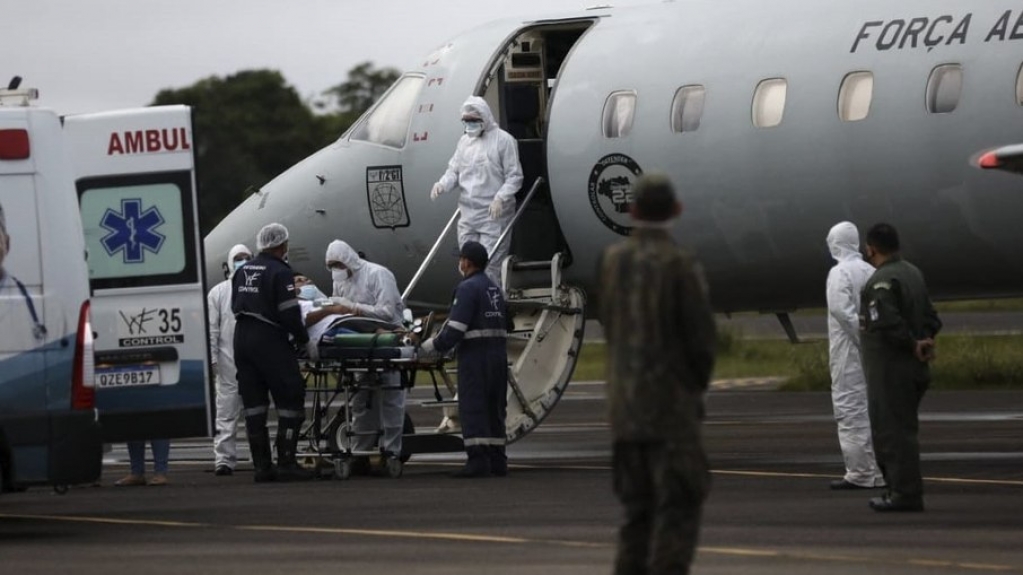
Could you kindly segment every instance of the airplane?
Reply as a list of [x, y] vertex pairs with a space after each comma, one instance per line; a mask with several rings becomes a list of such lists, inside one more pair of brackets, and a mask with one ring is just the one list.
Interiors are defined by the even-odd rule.
[[502, 127], [516, 137], [525, 176], [504, 279], [510, 303], [535, 312], [515, 314], [522, 340], [511, 339], [518, 400], [509, 402], [509, 439], [520, 437], [536, 426], [561, 395], [578, 351], [584, 317], [592, 317], [599, 283], [595, 266], [603, 248], [628, 236], [631, 185], [642, 172], [663, 171], [676, 182], [685, 211], [672, 227], [673, 237], [694, 251], [702, 263], [716, 312], [773, 311], [786, 324], [788, 310], [823, 306], [825, 277], [832, 264], [824, 239], [831, 225], [848, 219], [864, 229], [882, 220], [898, 227], [905, 255], [925, 272], [934, 299], [1006, 297], [1022, 294], [1023, 196], [1011, 174], [973, 169], [974, 152], [1020, 142], [1023, 120], [1023, 7], [1005, 0], [964, 3], [951, 0], [865, 1], [777, 0], [690, 0], [621, 8], [602, 6], [562, 15], [484, 24], [444, 43], [407, 71], [358, 122], [336, 141], [275, 178], [238, 206], [205, 239], [208, 279], [220, 279], [228, 248], [241, 241], [252, 242], [259, 227], [276, 220], [290, 228], [290, 263], [322, 285], [330, 285], [322, 254], [330, 240], [340, 237], [393, 271], [401, 286], [409, 285], [427, 256], [436, 253], [406, 302], [418, 309], [446, 308], [455, 281], [454, 235], [441, 236], [456, 204], [450, 194], [430, 202], [429, 189], [441, 176], [461, 134], [460, 106], [470, 94], [485, 97]]

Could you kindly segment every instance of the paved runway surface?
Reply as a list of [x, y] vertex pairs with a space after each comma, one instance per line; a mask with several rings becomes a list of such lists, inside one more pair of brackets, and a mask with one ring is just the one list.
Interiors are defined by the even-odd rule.
[[[608, 431], [603, 423], [603, 390], [599, 384], [574, 385], [546, 423], [509, 450], [515, 464], [508, 479], [456, 480], [447, 476], [460, 462], [459, 456], [414, 457], [402, 479], [366, 478], [293, 484], [254, 484], [246, 463], [234, 477], [213, 477], [206, 440], [175, 441], [170, 486], [114, 489], [111, 485], [126, 469], [123, 445], [109, 454], [101, 487], [80, 487], [61, 497], [43, 489], [0, 497], [0, 566], [9, 574], [209, 573], [498, 574], [542, 573], [575, 574], [610, 573], [620, 509], [610, 490]], [[739, 388], [711, 393], [706, 434], [715, 482], [705, 512], [700, 549], [692, 572], [699, 574], [1023, 573], [1023, 392], [936, 392], [925, 398], [921, 438], [927, 489], [925, 514], [878, 515], [867, 507], [868, 492], [829, 492], [827, 482], [842, 472], [828, 395], [780, 393]], [[422, 428], [436, 423], [435, 413], [410, 409]]]

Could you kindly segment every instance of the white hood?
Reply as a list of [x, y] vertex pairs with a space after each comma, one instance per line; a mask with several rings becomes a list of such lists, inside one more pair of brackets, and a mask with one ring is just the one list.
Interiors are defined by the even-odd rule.
[[230, 276], [233, 276], [236, 270], [233, 263], [236, 256], [243, 253], [248, 255], [252, 259], [252, 252], [243, 244], [237, 244], [229, 251], [227, 259], [227, 264]]
[[832, 227], [827, 236], [827, 244], [831, 254], [834, 259], [839, 262], [854, 259], [862, 259], [859, 249], [860, 242], [858, 230], [856, 226], [850, 222], [845, 221], [839, 223]]
[[484, 131], [490, 131], [498, 126], [491, 111], [489, 106], [483, 98], [476, 96], [470, 96], [465, 102], [462, 107], [462, 115], [469, 113], [474, 113], [480, 116], [484, 125]]
[[344, 241], [339, 240], [335, 240], [328, 245], [325, 257], [326, 262], [336, 261], [341, 263], [354, 273], [362, 268], [363, 262], [356, 251]]

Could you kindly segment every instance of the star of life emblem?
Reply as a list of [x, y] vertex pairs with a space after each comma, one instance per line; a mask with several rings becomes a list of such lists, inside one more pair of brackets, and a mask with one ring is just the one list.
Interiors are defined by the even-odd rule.
[[109, 232], [101, 241], [108, 255], [112, 256], [121, 251], [123, 263], [144, 263], [146, 250], [158, 255], [166, 237], [155, 230], [166, 221], [154, 205], [143, 211], [141, 198], [130, 199], [122, 199], [120, 213], [108, 208], [100, 221], [100, 225]]

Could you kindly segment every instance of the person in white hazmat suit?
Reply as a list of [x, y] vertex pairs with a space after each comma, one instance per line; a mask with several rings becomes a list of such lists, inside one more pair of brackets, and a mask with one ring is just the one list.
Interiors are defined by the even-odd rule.
[[841, 222], [832, 227], [827, 236], [827, 244], [831, 254], [837, 263], [829, 272], [826, 285], [829, 338], [829, 360], [832, 383], [832, 402], [846, 471], [843, 479], [831, 481], [830, 489], [867, 489], [884, 486], [884, 479], [875, 461], [868, 410], [866, 382], [861, 359], [859, 324], [860, 295], [863, 287], [874, 272], [874, 268], [863, 259], [859, 251], [859, 233], [855, 225], [849, 222]]
[[214, 439], [215, 475], [222, 476], [232, 475], [237, 461], [237, 446], [236, 439], [238, 423], [242, 408], [242, 400], [239, 394], [233, 346], [235, 326], [235, 318], [231, 306], [232, 285], [231, 280], [236, 270], [252, 258], [252, 253], [244, 244], [237, 244], [228, 253], [229, 276], [210, 290], [207, 297], [209, 320], [209, 341], [211, 362], [216, 376], [216, 433]]
[[444, 174], [431, 190], [431, 200], [456, 188], [460, 191], [458, 205], [461, 213], [458, 225], [458, 246], [475, 240], [485, 247], [490, 257], [486, 272], [496, 285], [501, 286], [501, 265], [508, 252], [510, 236], [499, 246], [494, 247], [498, 238], [511, 221], [516, 207], [515, 193], [522, 187], [523, 177], [516, 139], [498, 126], [488, 105], [483, 98], [472, 96], [463, 104], [461, 117], [465, 131], [460, 140]]
[[[337, 312], [382, 320], [401, 326], [403, 317], [403, 305], [394, 275], [385, 267], [361, 259], [356, 251], [343, 241], [335, 239], [327, 248], [325, 258], [333, 280], [332, 300]], [[353, 431], [358, 434], [354, 439], [353, 451], [373, 451], [377, 445], [373, 432], [382, 431], [381, 449], [387, 458], [389, 467], [400, 461], [404, 415], [405, 390], [400, 388], [400, 375], [397, 371], [384, 373], [380, 384], [391, 389], [362, 389], [352, 398]], [[356, 462], [356, 470], [363, 466]]]

